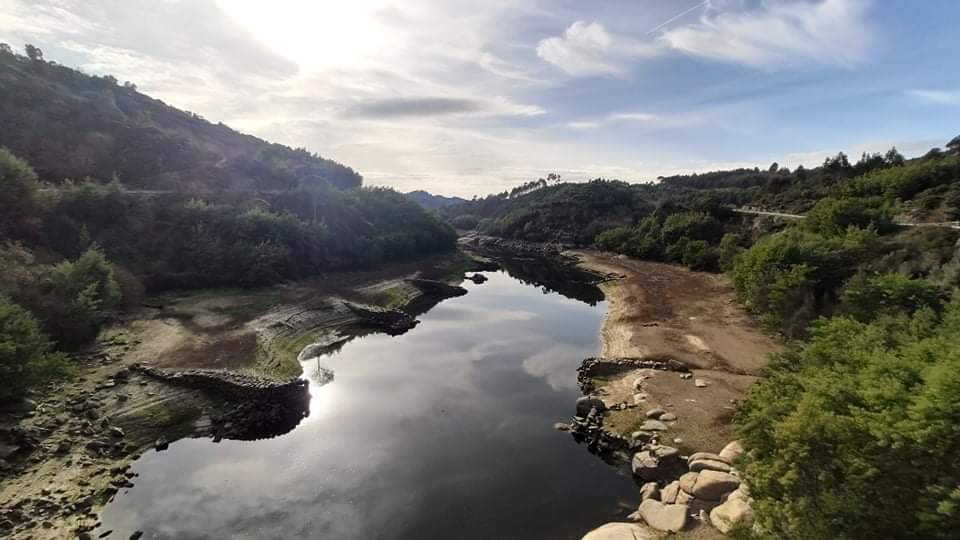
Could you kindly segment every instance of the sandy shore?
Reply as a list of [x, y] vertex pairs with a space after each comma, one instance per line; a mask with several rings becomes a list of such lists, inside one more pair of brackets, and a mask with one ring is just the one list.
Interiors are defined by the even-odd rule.
[[[607, 357], [626, 357], [679, 360], [693, 369], [693, 378], [683, 379], [678, 373], [645, 371], [632, 372], [596, 381], [602, 397], [607, 404], [630, 403], [642, 398], [637, 408], [608, 412], [603, 425], [611, 431], [627, 436], [638, 428], [648, 410], [659, 406], [677, 416], [665, 438], [665, 442], [676, 440], [675, 445], [686, 451], [717, 451], [734, 437], [730, 420], [735, 403], [754, 380], [758, 370], [764, 366], [770, 353], [781, 350], [778, 341], [759, 330], [756, 324], [736, 303], [732, 287], [725, 276], [691, 271], [677, 266], [637, 260], [593, 251], [569, 252], [579, 259], [581, 267], [594, 272], [619, 276], [601, 285], [607, 300], [607, 314], [601, 330], [601, 355]], [[641, 390], [634, 387], [639, 376], [646, 377]], [[707, 383], [707, 387], [697, 387], [694, 383], [697, 378]]]

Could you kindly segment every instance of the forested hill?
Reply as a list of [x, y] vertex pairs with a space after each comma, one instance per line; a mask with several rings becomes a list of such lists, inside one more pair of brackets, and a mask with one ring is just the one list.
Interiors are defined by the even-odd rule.
[[120, 84], [112, 76], [96, 77], [43, 59], [39, 49], [27, 47], [28, 56], [15, 54], [8, 45], [0, 45], [0, 145], [29, 162], [41, 178], [48, 181], [89, 178], [107, 181], [116, 177], [129, 188], [199, 192], [252, 189], [279, 190], [328, 186], [343, 188], [359, 187], [362, 177], [349, 167], [301, 149], [293, 149], [238, 132], [222, 124], [213, 124], [195, 114], [177, 109], [141, 93], [132, 84]]
[[418, 190], [406, 193], [406, 196], [425, 208], [433, 210], [467, 202], [463, 198], [452, 196], [451, 197], [433, 194], [423, 190]]

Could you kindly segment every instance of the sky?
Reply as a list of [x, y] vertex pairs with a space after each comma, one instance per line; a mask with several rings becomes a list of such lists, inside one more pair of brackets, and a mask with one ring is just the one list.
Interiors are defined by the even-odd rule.
[[853, 156], [897, 146], [909, 158], [960, 135], [960, 44], [955, 21], [960, 20], [960, 2], [953, 0], [365, 0], [0, 0], [0, 41], [19, 47], [29, 42], [43, 49], [46, 58], [95, 74], [111, 74], [172, 105], [269, 140], [313, 151], [356, 168], [369, 184], [467, 197], [501, 191], [553, 171], [572, 181], [601, 177], [636, 182], [654, 180], [658, 176], [742, 166], [815, 165], [841, 150]]

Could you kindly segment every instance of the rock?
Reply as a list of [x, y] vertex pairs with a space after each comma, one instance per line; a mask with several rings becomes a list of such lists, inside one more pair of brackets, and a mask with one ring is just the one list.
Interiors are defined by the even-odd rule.
[[576, 404], [576, 416], [585, 418], [589, 413], [592, 408], [596, 408], [598, 412], [603, 412], [606, 408], [604, 402], [599, 398], [595, 396], [584, 396], [577, 399]]
[[734, 476], [726, 472], [715, 471], [711, 470], [703, 470], [700, 472], [692, 472], [684, 474], [680, 479], [680, 485], [681, 489], [699, 499], [714, 501], [720, 501], [724, 495], [738, 488], [741, 481]]
[[700, 388], [704, 388], [708, 386], [708, 381], [701, 379], [697, 378], [699, 379], [695, 379], [694, 383], [696, 387]]
[[664, 409], [658, 407], [651, 409], [646, 412], [646, 417], [649, 419], [658, 419], [665, 413]]
[[471, 276], [469, 276], [465, 278], [470, 280], [476, 284], [481, 284], [487, 281], [488, 279], [487, 277], [481, 274], [474, 274]]
[[646, 376], [641, 376], [636, 378], [633, 382], [633, 388], [636, 390], [641, 390], [643, 386], [644, 381], [646, 380]]
[[709, 517], [705, 509], [700, 509], [698, 515], [698, 519], [704, 524], [709, 524]]
[[144, 532], [139, 530], [137, 531], [136, 531], [130, 535], [129, 540], [138, 540], [143, 536]]
[[581, 538], [584, 540], [655, 540], [660, 539], [662, 535], [648, 527], [635, 523], [628, 523], [612, 522], [603, 525], [589, 532]]
[[645, 402], [648, 396], [644, 393], [638, 393], [633, 395], [633, 403], [637, 405], [641, 404], [641, 403]]
[[709, 470], [723, 472], [731, 472], [731, 467], [722, 461], [705, 459], [699, 459], [701, 460], [689, 461], [689, 470], [693, 472], [699, 472], [705, 470]]
[[169, 448], [169, 442], [162, 436], [156, 440], [155, 444], [155, 448], [157, 451], [161, 451], [165, 450]]
[[677, 504], [688, 505], [696, 500], [694, 496], [687, 492], [682, 489], [680, 489], [677, 494], [675, 503]]
[[130, 378], [130, 370], [127, 368], [122, 368], [114, 374], [114, 380], [121, 382], [127, 382]]
[[675, 480], [663, 488], [660, 493], [660, 501], [667, 504], [674, 504], [680, 490], [680, 485], [679, 481]]
[[666, 431], [668, 428], [668, 426], [662, 422], [658, 420], [647, 420], [640, 426], [640, 430], [647, 431]]
[[631, 434], [632, 439], [645, 442], [649, 442], [653, 437], [653, 433], [648, 431], [636, 431]]
[[659, 417], [659, 420], [666, 422], [671, 421], [675, 421], [677, 420], [677, 416], [673, 413], [668, 412], [663, 414]]
[[[704, 459], [718, 461], [726, 462], [726, 460], [717, 454], [712, 453], [708, 452], [697, 452], [689, 456], [687, 463]], [[729, 464], [729, 462], [726, 463]]]
[[687, 372], [685, 373], [681, 373], [680, 377], [684, 380], [687, 380], [692, 378], [692, 373]]
[[554, 424], [554, 429], [558, 430], [559, 431], [570, 431], [573, 427], [569, 424], [561, 422], [558, 422]]
[[108, 431], [111, 436], [118, 438], [123, 438], [125, 435], [124, 431], [121, 428], [117, 427], [110, 427]]
[[659, 445], [651, 445], [651, 446], [635, 454], [631, 463], [631, 468], [634, 474], [644, 480], [648, 481], [661, 479], [674, 469], [679, 463], [679, 452], [676, 448]]
[[638, 512], [646, 523], [653, 528], [661, 531], [670, 532], [678, 532], [685, 528], [688, 518], [688, 506], [679, 504], [666, 504], [652, 499], [648, 499], [641, 502]]
[[719, 454], [719, 457], [731, 464], [732, 464], [743, 454], [744, 450], [739, 441], [732, 441], [723, 448]]
[[0, 459], [7, 459], [12, 455], [20, 450], [20, 446], [8, 444], [0, 442]]
[[13, 413], [24, 413], [36, 411], [37, 404], [33, 399], [24, 398], [4, 405], [3, 410]]
[[748, 498], [741, 487], [729, 494], [725, 502], [714, 508], [710, 513], [710, 523], [721, 532], [725, 534], [729, 533], [734, 527], [741, 523], [747, 527], [753, 522], [753, 512]]
[[640, 494], [641, 501], [652, 498], [653, 499], [658, 499], [660, 494], [659, 485], [655, 482], [647, 482], [641, 487]]

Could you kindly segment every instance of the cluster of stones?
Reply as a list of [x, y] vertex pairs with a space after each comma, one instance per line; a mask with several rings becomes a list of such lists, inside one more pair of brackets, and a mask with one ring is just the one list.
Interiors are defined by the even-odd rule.
[[226, 371], [195, 369], [179, 371], [167, 371], [140, 364], [133, 364], [130, 369], [169, 384], [194, 388], [218, 394], [222, 396], [236, 399], [251, 400], [269, 399], [283, 401], [298, 401], [304, 399], [309, 382], [303, 379], [293, 378], [283, 381], [277, 381], [256, 376]]
[[681, 362], [671, 359], [649, 359], [622, 357], [615, 358], [594, 357], [585, 359], [577, 370], [577, 378], [580, 389], [585, 393], [595, 392], [594, 379], [600, 377], [607, 377], [640, 369], [651, 369], [661, 371], [679, 372], [685, 376], [689, 376], [689, 368]]
[[458, 240], [461, 246], [468, 249], [475, 249], [482, 252], [505, 253], [516, 255], [557, 259], [561, 259], [563, 252], [571, 247], [555, 243], [544, 243], [532, 242], [480, 235], [468, 235]]
[[[734, 467], [734, 463], [742, 452], [740, 445], [735, 441], [729, 444], [718, 454], [698, 452], [684, 459], [674, 447], [655, 446], [636, 455], [632, 464], [634, 474], [644, 480], [650, 480], [641, 487], [641, 504], [634, 516], [641, 519], [651, 527], [659, 531], [676, 532], [685, 529], [692, 517], [711, 524], [724, 533], [728, 533], [738, 522], [748, 524], [752, 517], [747, 491]], [[665, 483], [664, 476], [684, 465], [687, 471], [677, 479]]]
[[412, 278], [407, 280], [412, 285], [422, 292], [424, 295], [445, 298], [449, 298], [462, 296], [468, 293], [467, 289], [456, 285], [452, 285], [443, 281], [418, 278]]
[[366, 324], [381, 330], [389, 335], [400, 335], [416, 327], [419, 321], [407, 313], [397, 310], [390, 310], [370, 309], [353, 304], [346, 303], [347, 307]]

